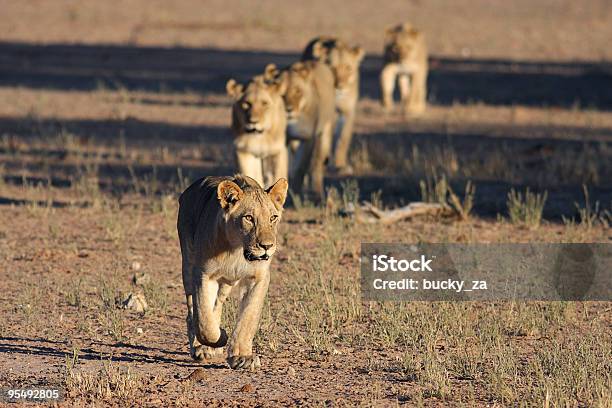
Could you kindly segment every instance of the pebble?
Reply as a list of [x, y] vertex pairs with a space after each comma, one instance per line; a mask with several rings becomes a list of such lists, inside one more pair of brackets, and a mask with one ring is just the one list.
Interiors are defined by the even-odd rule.
[[123, 308], [133, 310], [137, 312], [143, 313], [148, 309], [148, 305], [144, 296], [145, 295], [139, 294], [129, 293], [126, 299], [122, 302]]
[[187, 378], [187, 380], [193, 382], [203, 381], [206, 377], [205, 372], [202, 368], [196, 368]]
[[246, 393], [251, 393], [255, 391], [255, 387], [252, 384], [248, 383], [241, 387], [240, 391]]

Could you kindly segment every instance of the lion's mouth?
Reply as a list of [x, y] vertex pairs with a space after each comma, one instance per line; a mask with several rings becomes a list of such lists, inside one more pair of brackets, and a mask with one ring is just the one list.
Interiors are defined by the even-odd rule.
[[245, 126], [245, 131], [248, 133], [263, 133], [263, 126], [262, 128], [259, 124], [253, 123], [247, 123]]
[[250, 262], [259, 261], [266, 261], [270, 259], [270, 256], [266, 253], [263, 254], [258, 256], [249, 251], [245, 250], [244, 252], [244, 256], [246, 260]]

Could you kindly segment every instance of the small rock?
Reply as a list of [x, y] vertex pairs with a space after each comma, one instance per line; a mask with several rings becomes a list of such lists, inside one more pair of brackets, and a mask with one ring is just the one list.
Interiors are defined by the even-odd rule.
[[145, 312], [148, 308], [148, 306], [144, 295], [140, 294], [129, 293], [126, 299], [122, 303], [123, 309], [130, 309], [140, 313]]
[[136, 329], [136, 333], [141, 335], [142, 334], [144, 333], [143, 329], [139, 327], [137, 328]]
[[255, 387], [252, 384], [248, 383], [241, 387], [240, 391], [246, 393], [251, 393], [255, 391]]
[[194, 382], [203, 381], [205, 378], [205, 371], [201, 368], [197, 368], [188, 376], [186, 380], [189, 381]]
[[136, 285], [139, 286], [143, 286], [149, 282], [150, 281], [150, 277], [148, 274], [144, 273], [135, 273], [132, 278], [132, 282]]
[[141, 269], [141, 265], [140, 262], [137, 261], [133, 261], [131, 265], [131, 269], [135, 271], [139, 271]]
[[288, 375], [293, 377], [294, 376], [296, 375], [296, 372], [294, 368], [290, 366], [287, 371]]

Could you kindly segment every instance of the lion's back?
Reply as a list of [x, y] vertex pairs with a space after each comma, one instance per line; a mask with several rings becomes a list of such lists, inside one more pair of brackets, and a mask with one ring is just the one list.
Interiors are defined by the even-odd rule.
[[216, 205], [216, 196], [217, 186], [224, 180], [230, 179], [229, 177], [208, 176], [199, 179], [192, 183], [179, 197], [179, 209], [177, 225], [179, 236], [193, 241], [198, 224], [205, 218], [216, 217], [216, 213], [218, 205]]

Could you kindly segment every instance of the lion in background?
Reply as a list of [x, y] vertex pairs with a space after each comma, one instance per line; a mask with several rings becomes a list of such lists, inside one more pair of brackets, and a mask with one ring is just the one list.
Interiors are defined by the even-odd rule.
[[[196, 360], [214, 357], [227, 344], [227, 362], [231, 368], [257, 368], [260, 364], [259, 357], [253, 353], [253, 339], [256, 333], [269, 283], [271, 258], [276, 250], [277, 231], [287, 193], [287, 179], [280, 179], [265, 191], [253, 178], [240, 175], [232, 177], [208, 177], [197, 180], [180, 195], [177, 226], [182, 256], [182, 274], [187, 306], [187, 329], [191, 356]], [[236, 324], [230, 339], [220, 324], [223, 303], [234, 287], [240, 288], [240, 303]]]
[[336, 93], [336, 109], [339, 114], [334, 139], [332, 167], [341, 174], [351, 174], [352, 170], [348, 164], [348, 154], [352, 138], [356, 111], [356, 106], [359, 96], [359, 68], [365, 54], [364, 50], [360, 46], [351, 47], [337, 38], [324, 36], [315, 38], [308, 43], [302, 55], [302, 61], [314, 60], [326, 63], [331, 68], [334, 78]]
[[288, 154], [286, 146], [286, 115], [282, 96], [286, 89], [286, 82], [281, 78], [273, 83], [266, 82], [262, 76], [255, 76], [244, 86], [231, 79], [226, 83], [226, 91], [233, 100], [232, 111], [232, 122], [231, 127], [234, 134], [234, 147], [239, 172], [256, 180], [260, 185], [267, 187], [280, 178], [288, 178]]
[[383, 61], [383, 66], [380, 76], [380, 82], [383, 107], [388, 110], [393, 107], [393, 95], [396, 79], [399, 85], [402, 109], [404, 113], [416, 115], [423, 113], [426, 107], [427, 90], [428, 58], [426, 43], [424, 34], [407, 22], [388, 29], [385, 34], [385, 40]]
[[295, 62], [281, 73], [274, 64], [269, 64], [266, 68], [264, 76], [267, 80], [274, 81], [285, 73], [287, 84], [283, 98], [287, 115], [287, 138], [293, 154], [291, 166], [292, 170], [290, 180], [294, 192], [302, 193], [305, 176], [309, 175], [310, 190], [315, 193], [317, 201], [322, 201], [324, 194], [324, 185], [325, 165], [331, 153], [334, 125], [336, 120], [334, 76], [329, 66], [321, 62], [313, 61]]

